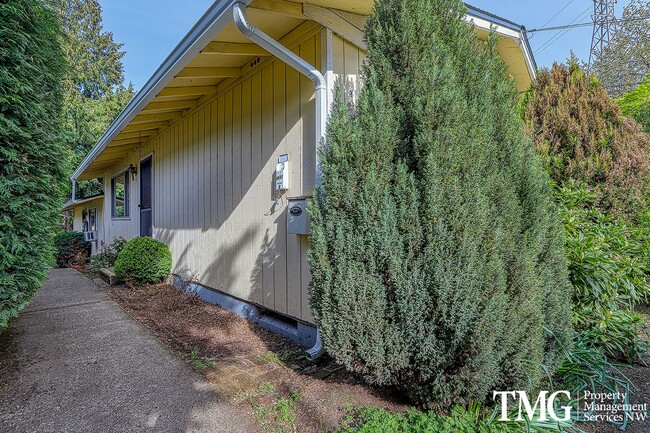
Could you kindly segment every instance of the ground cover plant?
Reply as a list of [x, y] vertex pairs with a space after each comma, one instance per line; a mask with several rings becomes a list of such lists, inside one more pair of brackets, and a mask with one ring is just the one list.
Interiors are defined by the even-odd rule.
[[7, 326], [9, 320], [25, 307], [42, 283], [52, 263], [54, 253], [53, 238], [59, 221], [59, 211], [62, 204], [65, 173], [65, 155], [61, 134], [62, 79], [64, 71], [64, 57], [59, 45], [60, 35], [57, 20], [36, 0], [7, 0], [0, 3], [0, 244], [0, 328]]
[[364, 86], [356, 105], [344, 102], [345, 89], [332, 111], [322, 161], [322, 181], [311, 208], [312, 230], [309, 258], [311, 269], [310, 302], [328, 353], [349, 369], [361, 373], [372, 383], [399, 386], [420, 406], [445, 409], [484, 400], [493, 389], [534, 388], [541, 380], [540, 362], [555, 366], [562, 360], [556, 344], [543, 330], [550, 327], [565, 345], [571, 345], [570, 287], [567, 275], [562, 227], [552, 200], [549, 179], [522, 130], [515, 87], [495, 48], [496, 35], [482, 43], [464, 20], [466, 9], [460, 1], [386, 0], [377, 3], [365, 26], [369, 60], [363, 72]]

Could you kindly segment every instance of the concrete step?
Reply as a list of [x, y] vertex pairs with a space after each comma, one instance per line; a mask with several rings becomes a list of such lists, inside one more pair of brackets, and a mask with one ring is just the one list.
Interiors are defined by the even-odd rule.
[[110, 285], [118, 284], [120, 283], [124, 283], [122, 282], [124, 281], [117, 277], [115, 273], [113, 268], [104, 268], [100, 269], [100, 277], [106, 282]]

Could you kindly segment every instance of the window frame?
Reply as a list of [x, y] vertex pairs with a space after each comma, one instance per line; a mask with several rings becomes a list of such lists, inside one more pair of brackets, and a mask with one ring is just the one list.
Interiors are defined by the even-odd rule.
[[[111, 220], [131, 220], [130, 211], [130, 197], [131, 193], [130, 188], [130, 181], [128, 168], [123, 170], [112, 176], [110, 180], [111, 202]], [[117, 206], [116, 200], [117, 198], [115, 193], [116, 179], [122, 176], [124, 180], [124, 216], [116, 216], [116, 212]]]

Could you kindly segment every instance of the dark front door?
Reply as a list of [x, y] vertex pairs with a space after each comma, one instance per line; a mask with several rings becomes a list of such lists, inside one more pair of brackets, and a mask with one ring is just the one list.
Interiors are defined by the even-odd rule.
[[140, 236], [152, 237], [152, 160], [150, 156], [140, 162], [140, 232]]

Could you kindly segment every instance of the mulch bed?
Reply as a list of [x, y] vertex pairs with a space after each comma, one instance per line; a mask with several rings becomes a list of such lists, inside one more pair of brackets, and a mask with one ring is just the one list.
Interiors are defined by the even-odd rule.
[[[407, 400], [392, 388], [377, 388], [366, 385], [361, 378], [344, 370], [324, 357], [314, 364], [305, 359], [303, 350], [288, 340], [260, 328], [237, 315], [193, 296], [187, 296], [167, 284], [140, 288], [121, 286], [106, 286], [104, 291], [134, 318], [141, 323], [177, 354], [186, 354], [197, 348], [200, 355], [213, 361], [214, 365], [200, 371], [224, 397], [229, 398], [266, 428], [272, 431], [296, 430], [302, 432], [319, 432], [335, 430], [353, 407], [364, 406], [382, 407], [391, 410], [403, 410], [409, 407]], [[274, 404], [291, 396], [298, 396], [292, 409], [296, 421], [284, 419]], [[271, 390], [267, 389], [269, 383], [273, 385]]]
[[[188, 296], [167, 284], [138, 288], [119, 286], [108, 286], [104, 288], [108, 295], [177, 354], [186, 354], [197, 348], [200, 355], [214, 361], [214, 366], [200, 370], [221, 395], [228, 398], [253, 417], [269, 431], [327, 432], [335, 430], [354, 407], [382, 407], [392, 411], [400, 411], [409, 407], [407, 399], [394, 389], [368, 386], [359, 376], [348, 372], [324, 356], [315, 364], [306, 360], [303, 350], [288, 340], [260, 328], [237, 315], [193, 296]], [[632, 397], [633, 403], [650, 402], [650, 367], [638, 364], [623, 370], [636, 387]], [[294, 392], [300, 395], [292, 409], [296, 418], [288, 423], [274, 411], [274, 406], [281, 400], [287, 401]], [[603, 422], [576, 425], [581, 429], [595, 433], [613, 433], [621, 431], [616, 426]], [[644, 421], [636, 421], [629, 424], [625, 431], [631, 433], [650, 433], [650, 422], [649, 418]], [[650, 307], [641, 310], [650, 323]]]

